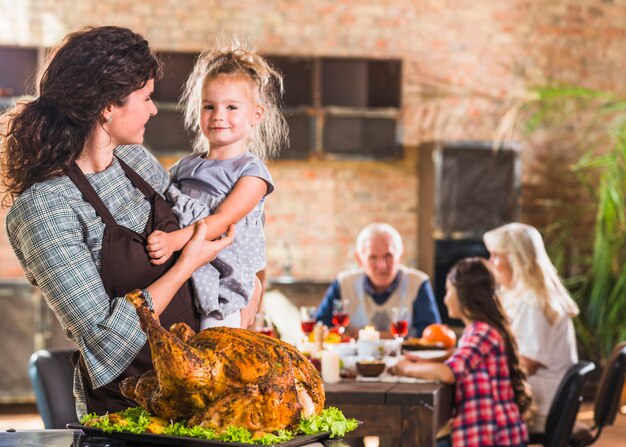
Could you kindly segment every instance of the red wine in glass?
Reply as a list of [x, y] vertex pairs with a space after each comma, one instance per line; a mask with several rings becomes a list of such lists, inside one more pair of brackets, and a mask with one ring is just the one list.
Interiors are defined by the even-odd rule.
[[267, 315], [263, 313], [259, 313], [255, 316], [254, 325], [254, 331], [258, 333], [272, 337], [274, 333], [273, 328], [271, 321]]
[[406, 320], [400, 320], [392, 322], [391, 327], [391, 332], [394, 337], [405, 337], [408, 333], [408, 321]]
[[333, 325], [338, 326], [344, 328], [349, 325], [350, 321], [349, 313], [345, 312], [334, 312], [332, 316], [332, 321]]
[[273, 337], [274, 332], [272, 328], [264, 328], [262, 329], [257, 331], [258, 333], [271, 337]]
[[315, 320], [307, 320], [301, 322], [301, 328], [303, 332], [307, 335], [311, 333], [313, 330], [315, 326], [316, 322]]

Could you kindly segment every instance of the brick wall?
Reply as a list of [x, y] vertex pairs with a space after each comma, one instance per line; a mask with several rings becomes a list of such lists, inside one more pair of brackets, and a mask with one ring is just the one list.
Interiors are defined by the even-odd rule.
[[[626, 93], [626, 63], [626, 1], [620, 0], [510, 0], [502, 3], [489, 0], [264, 0], [167, 0], [103, 1], [31, 0], [27, 2], [0, 3], [0, 44], [53, 45], [66, 33], [84, 24], [118, 24], [144, 33], [156, 49], [201, 50], [220, 34], [236, 33], [249, 38], [265, 51], [276, 54], [385, 57], [401, 58], [403, 62], [402, 102], [403, 106], [402, 130], [406, 159], [389, 163], [333, 161], [274, 162], [270, 167], [278, 188], [267, 202], [267, 234], [271, 274], [279, 274], [286, 255], [280, 245], [286, 241], [294, 261], [293, 273], [301, 277], [328, 279], [352, 260], [351, 244], [360, 227], [371, 221], [384, 220], [398, 227], [406, 239], [408, 264], [416, 265], [419, 202], [416, 147], [423, 141], [436, 139], [491, 140], [501, 116], [529, 86], [557, 80]], [[581, 152], [571, 143], [572, 128], [557, 139], [543, 133], [523, 144], [523, 220], [543, 225], [553, 219], [548, 202], [579, 197], [577, 185], [567, 167]], [[0, 237], [0, 277], [18, 275], [18, 270], [3, 233]], [[557, 184], [565, 184], [568, 188], [553, 188]]]

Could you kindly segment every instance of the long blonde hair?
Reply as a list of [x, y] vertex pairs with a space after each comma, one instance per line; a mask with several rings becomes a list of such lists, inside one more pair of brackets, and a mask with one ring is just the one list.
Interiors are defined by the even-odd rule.
[[512, 278], [513, 290], [531, 289], [536, 293], [542, 311], [552, 326], [563, 316], [575, 317], [579, 313], [579, 309], [563, 285], [554, 266], [548, 256], [541, 236], [538, 230], [532, 226], [520, 223], [510, 223], [485, 233], [483, 239], [489, 252], [494, 252], [507, 257], [512, 270]]
[[202, 92], [206, 83], [220, 75], [241, 75], [250, 79], [255, 87], [253, 92], [255, 99], [264, 109], [264, 116], [260, 123], [252, 129], [251, 133], [246, 145], [246, 149], [263, 160], [273, 157], [288, 146], [288, 127], [285, 119], [280, 110], [280, 98], [283, 93], [283, 82], [282, 75], [275, 69], [269, 65], [267, 61], [256, 52], [242, 48], [239, 42], [235, 40], [229, 48], [213, 49], [205, 51], [198, 56], [194, 68], [187, 81], [181, 100], [184, 111], [184, 124], [195, 136], [193, 146], [194, 152], [207, 152], [211, 150], [208, 140], [203, 136], [200, 126], [200, 115], [202, 103]]

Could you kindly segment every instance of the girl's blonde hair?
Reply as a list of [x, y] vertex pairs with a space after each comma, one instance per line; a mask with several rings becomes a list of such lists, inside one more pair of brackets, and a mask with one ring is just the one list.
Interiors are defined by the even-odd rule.
[[246, 145], [246, 149], [264, 161], [277, 155], [282, 150], [288, 146], [288, 127], [285, 119], [280, 110], [280, 98], [283, 93], [283, 82], [282, 75], [257, 53], [243, 48], [236, 41], [227, 49], [215, 49], [206, 51], [200, 54], [196, 61], [194, 68], [188, 79], [181, 99], [184, 110], [184, 124], [195, 136], [193, 146], [194, 152], [207, 152], [211, 150], [208, 140], [203, 136], [200, 126], [200, 115], [202, 104], [202, 91], [208, 81], [220, 75], [243, 75], [249, 77], [255, 87], [253, 94], [255, 99], [264, 109], [264, 115], [259, 125], [253, 127], [250, 136]]
[[575, 317], [579, 313], [579, 309], [563, 285], [554, 266], [548, 256], [541, 236], [538, 230], [532, 226], [520, 223], [510, 223], [485, 233], [483, 239], [488, 250], [505, 256], [508, 260], [512, 270], [512, 282], [514, 290], [532, 289], [536, 294], [541, 308], [548, 321], [553, 325], [563, 316]]

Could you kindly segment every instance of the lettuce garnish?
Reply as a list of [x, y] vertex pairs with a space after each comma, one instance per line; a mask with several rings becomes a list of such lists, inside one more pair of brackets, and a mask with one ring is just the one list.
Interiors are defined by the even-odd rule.
[[358, 427], [358, 423], [356, 419], [347, 419], [339, 409], [335, 407], [328, 407], [318, 416], [313, 416], [309, 418], [301, 420], [299, 428], [300, 431], [305, 434], [313, 434], [323, 432], [330, 432], [330, 438], [343, 437], [346, 433], [354, 430]]
[[280, 430], [274, 433], [266, 433], [261, 436], [254, 434], [242, 427], [229, 426], [225, 431], [220, 434], [211, 429], [206, 429], [199, 426], [187, 426], [185, 422], [171, 422], [162, 424], [166, 421], [154, 417], [147, 411], [141, 407], [133, 407], [118, 413], [108, 414], [101, 416], [90, 414], [81, 419], [81, 424], [100, 429], [105, 433], [118, 432], [129, 432], [135, 434], [145, 433], [147, 429], [151, 431], [155, 426], [160, 429], [160, 433], [167, 435], [191, 437], [241, 443], [269, 445], [288, 441], [299, 435], [311, 435], [324, 432], [330, 432], [330, 438], [341, 437], [358, 427], [358, 422], [354, 419], [347, 419], [340, 410], [334, 407], [328, 407], [318, 416], [302, 419], [297, 429], [293, 430]]

